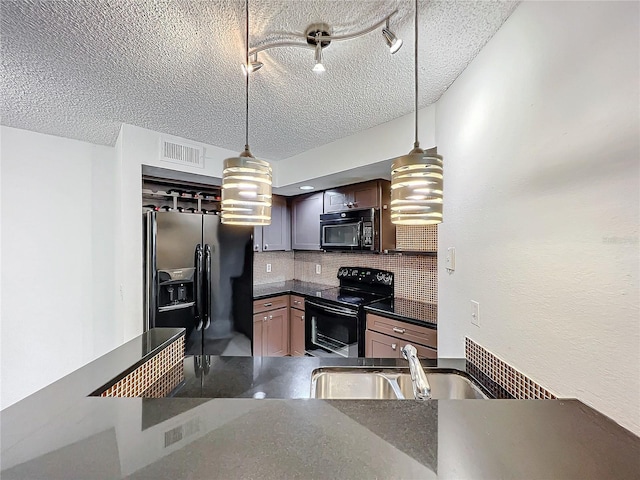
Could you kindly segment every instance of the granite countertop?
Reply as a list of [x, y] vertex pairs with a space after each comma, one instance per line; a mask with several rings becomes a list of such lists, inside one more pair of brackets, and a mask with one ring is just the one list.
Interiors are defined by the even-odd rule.
[[390, 300], [378, 302], [372, 304], [364, 307], [366, 311], [387, 317], [431, 328], [437, 328], [437, 304], [425, 303], [407, 299], [399, 298], [395, 298]]
[[278, 295], [287, 294], [296, 294], [304, 296], [317, 296], [320, 291], [335, 288], [334, 286], [319, 284], [297, 280], [289, 280], [282, 282], [270, 283], [266, 284], [254, 285], [253, 290], [253, 296], [254, 300], [258, 300]]
[[[0, 412], [2, 479], [127, 479], [338, 478], [406, 478], [410, 479], [511, 478], [535, 479], [637, 478], [640, 454], [640, 439], [577, 400], [547, 400], [333, 401], [271, 398], [278, 388], [302, 392], [310, 390], [309, 359], [297, 357], [273, 359], [212, 357], [209, 373], [200, 377], [204, 393], [210, 384], [221, 383], [233, 395], [248, 384], [260, 385], [268, 398], [170, 398], [158, 399], [86, 397], [89, 392], [106, 382], [116, 366], [133, 361], [132, 348], [143, 345], [137, 338], [46, 388]], [[235, 388], [232, 372], [240, 373], [244, 369], [244, 376]], [[356, 359], [347, 362], [387, 362], [382, 360]], [[294, 378], [296, 386], [283, 386]], [[310, 359], [324, 365], [327, 359]]]

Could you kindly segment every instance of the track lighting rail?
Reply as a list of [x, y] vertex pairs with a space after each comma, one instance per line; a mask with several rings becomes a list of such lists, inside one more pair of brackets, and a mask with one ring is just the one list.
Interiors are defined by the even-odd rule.
[[291, 41], [278, 41], [272, 42], [256, 47], [250, 49], [247, 56], [254, 58], [255, 67], [252, 71], [259, 69], [262, 65], [257, 66], [257, 54], [273, 48], [285, 48], [292, 47], [310, 49], [315, 50], [319, 43], [321, 48], [325, 48], [331, 41], [341, 41], [354, 39], [368, 34], [382, 27], [383, 27], [383, 36], [391, 48], [391, 53], [395, 53], [399, 48], [402, 43], [400, 39], [393, 49], [389, 38], [395, 39], [395, 35], [391, 34], [389, 28], [389, 20], [399, 12], [395, 9], [381, 20], [370, 26], [360, 31], [342, 35], [331, 35], [326, 32], [318, 33], [317, 31], [312, 35], [308, 33], [309, 29], [303, 34], [298, 33], [292, 34], [306, 41], [303, 42]]

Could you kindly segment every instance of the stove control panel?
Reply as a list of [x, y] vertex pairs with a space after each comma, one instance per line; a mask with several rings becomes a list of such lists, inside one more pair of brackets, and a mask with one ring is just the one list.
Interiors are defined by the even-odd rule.
[[340, 267], [337, 276], [340, 280], [345, 280], [351, 282], [370, 284], [374, 284], [390, 286], [393, 285], [394, 276], [393, 272], [363, 267]]

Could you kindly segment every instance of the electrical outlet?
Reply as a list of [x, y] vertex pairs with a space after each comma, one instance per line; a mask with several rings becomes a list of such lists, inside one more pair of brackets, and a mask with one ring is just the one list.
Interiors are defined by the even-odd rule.
[[315, 270], [316, 272], [316, 274], [320, 275], [321, 273], [321, 266], [320, 264], [316, 264]]
[[471, 323], [479, 327], [480, 325], [479, 304], [480, 303], [472, 300], [471, 299], [471, 304], [472, 308], [471, 313]]
[[268, 263], [266, 265], [266, 271], [267, 273], [271, 273], [272, 271], [272, 264]]

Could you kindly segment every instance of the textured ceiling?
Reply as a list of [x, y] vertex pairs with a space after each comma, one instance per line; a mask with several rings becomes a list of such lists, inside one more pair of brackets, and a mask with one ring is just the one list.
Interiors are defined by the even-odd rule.
[[[2, 124], [107, 145], [114, 145], [122, 122], [238, 151], [244, 146], [244, 78], [239, 67], [244, 57], [244, 1], [77, 0], [60, 1], [2, 0], [1, 30], [2, 76]], [[265, 66], [250, 78], [250, 144], [255, 155], [272, 160], [281, 159], [402, 116], [412, 111], [413, 1], [250, 0], [250, 46], [287, 37], [286, 32], [303, 32], [307, 25], [321, 21], [330, 24], [334, 34], [350, 33], [375, 23], [396, 8], [400, 11], [390, 25], [405, 42], [398, 54], [390, 55], [378, 30], [358, 39], [333, 43], [324, 52], [325, 74], [312, 73], [313, 51], [305, 49], [273, 49], [259, 56]], [[516, 6], [517, 2], [471, 1], [420, 1], [420, 107], [435, 102], [503, 23]]]

